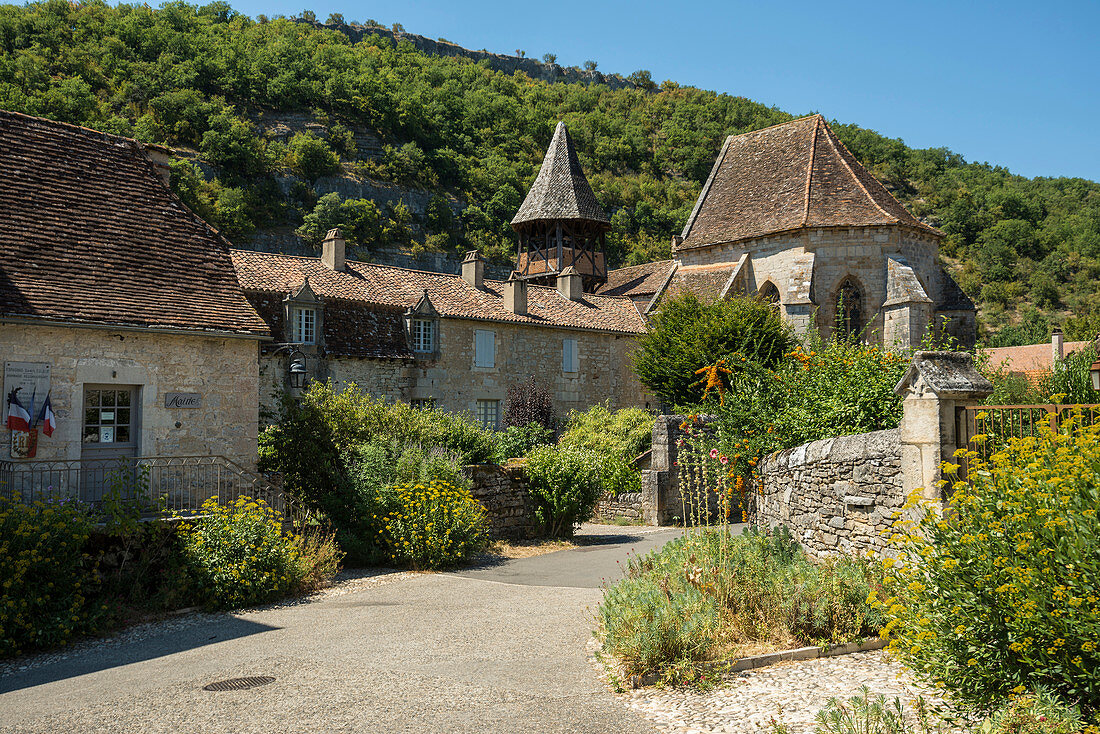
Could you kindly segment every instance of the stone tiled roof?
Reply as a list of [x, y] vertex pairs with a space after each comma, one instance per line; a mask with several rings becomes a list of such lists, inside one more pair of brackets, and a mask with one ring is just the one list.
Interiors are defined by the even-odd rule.
[[898, 255], [887, 255], [887, 298], [883, 305], [888, 306], [910, 303], [931, 303], [932, 299], [926, 293], [915, 272], [905, 259]]
[[916, 219], [859, 163], [836, 136], [820, 114], [727, 138], [683, 232], [677, 251], [755, 238], [806, 227], [902, 225], [939, 235], [938, 231]]
[[228, 242], [184, 206], [162, 182], [142, 145], [135, 141], [53, 121], [0, 111], [0, 316], [109, 325], [266, 335], [269, 330], [240, 291], [228, 253]]
[[976, 311], [976, 306], [948, 272], [941, 267], [941, 279], [942, 285], [939, 300], [936, 305], [936, 309], [942, 311]]
[[701, 301], [715, 301], [725, 297], [729, 285], [737, 269], [737, 261], [703, 265], [679, 266], [672, 274], [667, 286], [660, 295], [660, 301], [678, 297], [691, 290]]
[[513, 226], [536, 220], [582, 219], [609, 224], [609, 218], [600, 206], [582, 169], [575, 149], [564, 122], [559, 122], [538, 174], [519, 210], [511, 222]]
[[[324, 348], [327, 354], [369, 358], [413, 358], [404, 331], [403, 308], [364, 303], [342, 299], [328, 298], [322, 323]], [[270, 325], [274, 344], [264, 344], [263, 351], [271, 352], [277, 344], [289, 342], [283, 300], [285, 294], [262, 292], [250, 292], [247, 297], [266, 323]]]
[[643, 318], [631, 300], [625, 297], [585, 294], [581, 301], [570, 301], [550, 287], [528, 285], [528, 315], [510, 313], [503, 304], [503, 282], [486, 279], [482, 289], [475, 289], [459, 276], [349, 261], [343, 271], [332, 271], [318, 259], [251, 251], [233, 250], [231, 255], [244, 291], [285, 294], [301, 285], [307, 276], [314, 292], [323, 299], [334, 299], [406, 309], [415, 306], [426, 290], [433, 305], [442, 317], [458, 318], [637, 334], [646, 330]]
[[672, 264], [672, 260], [662, 260], [608, 271], [606, 284], [602, 285], [597, 292], [601, 295], [615, 295], [633, 297], [652, 296], [661, 287], [668, 275]]

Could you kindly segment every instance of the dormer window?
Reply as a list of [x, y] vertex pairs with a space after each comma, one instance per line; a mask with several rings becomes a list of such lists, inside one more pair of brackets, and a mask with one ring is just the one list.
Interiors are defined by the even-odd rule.
[[307, 277], [302, 285], [288, 294], [283, 300], [285, 332], [282, 338], [288, 343], [301, 345], [305, 347], [320, 347], [323, 342], [323, 304], [311, 287]]
[[410, 307], [404, 314], [406, 335], [413, 354], [418, 359], [434, 359], [438, 356], [439, 348], [439, 331], [440, 317], [425, 289], [421, 297], [415, 306]]
[[436, 320], [424, 318], [413, 318], [411, 322], [411, 327], [413, 347], [414, 351], [420, 353], [430, 353], [435, 351], [435, 332]]
[[294, 310], [294, 341], [301, 344], [316, 344], [317, 320], [317, 309], [310, 307], [296, 307]]

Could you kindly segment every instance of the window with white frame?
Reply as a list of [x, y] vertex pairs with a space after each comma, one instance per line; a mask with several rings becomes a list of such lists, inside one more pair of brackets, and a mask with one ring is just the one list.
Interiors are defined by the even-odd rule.
[[425, 353], [430, 353], [435, 351], [435, 330], [436, 322], [431, 319], [422, 319], [418, 318], [412, 320], [411, 325], [413, 348], [414, 352]]
[[414, 398], [410, 400], [410, 405], [414, 408], [422, 410], [429, 410], [435, 408], [435, 399], [430, 397], [428, 398]]
[[475, 330], [475, 345], [474, 367], [491, 368], [495, 366], [495, 332], [490, 330]]
[[293, 310], [294, 314], [294, 341], [303, 344], [316, 344], [317, 320], [317, 310], [314, 308], [298, 307]]
[[579, 357], [577, 339], [563, 339], [562, 358], [562, 371], [568, 373], [574, 373], [579, 372]]
[[498, 427], [500, 414], [500, 400], [478, 399], [476, 405], [476, 418], [483, 427], [490, 430], [494, 430]]

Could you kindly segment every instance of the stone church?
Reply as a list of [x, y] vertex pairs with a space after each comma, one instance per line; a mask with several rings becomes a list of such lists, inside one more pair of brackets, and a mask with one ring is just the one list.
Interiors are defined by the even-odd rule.
[[836, 330], [882, 346], [917, 346], [931, 323], [968, 347], [975, 342], [977, 309], [936, 259], [943, 233], [913, 217], [851, 154], [819, 114], [753, 132], [727, 138], [681, 234], [672, 240], [672, 259], [610, 272], [597, 293], [629, 296], [648, 315], [665, 299], [689, 290], [706, 299], [757, 294], [775, 303], [786, 320], [800, 333], [816, 326], [826, 337]]

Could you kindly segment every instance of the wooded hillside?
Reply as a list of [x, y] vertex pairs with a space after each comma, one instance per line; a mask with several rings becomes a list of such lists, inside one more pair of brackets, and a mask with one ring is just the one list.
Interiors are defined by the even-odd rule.
[[[180, 2], [151, 7], [51, 0], [26, 6], [0, 5], [0, 108], [53, 118], [191, 151], [192, 158], [175, 164], [173, 184], [186, 202], [242, 245], [258, 233], [295, 230], [306, 242], [316, 244], [327, 228], [339, 224], [365, 251], [390, 243], [446, 252], [475, 247], [500, 263], [513, 257], [514, 240], [509, 224], [538, 168], [557, 119], [566, 120], [598, 197], [613, 219], [608, 255], [612, 264], [633, 264], [668, 256], [669, 236], [680, 231], [724, 137], [791, 119], [791, 114], [741, 98], [632, 75], [636, 89], [532, 80], [521, 72], [509, 76], [468, 59], [435, 57], [377, 36], [353, 44], [342, 32], [288, 19], [250, 19], [219, 2], [199, 7]], [[833, 123], [844, 143], [918, 216], [948, 233], [942, 255], [963, 288], [979, 302], [992, 344], [1043, 342], [1052, 323], [1065, 323], [1069, 339], [1093, 337], [1100, 329], [1100, 184], [1082, 179], [1019, 177], [1000, 167], [970, 163], [945, 148], [917, 150], [856, 125]], [[343, 196], [340, 191], [362, 191], [364, 186], [408, 193], [399, 197]], [[268, 124], [289, 115], [305, 125]]]

